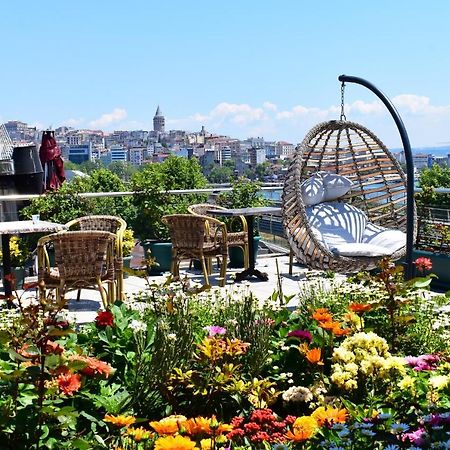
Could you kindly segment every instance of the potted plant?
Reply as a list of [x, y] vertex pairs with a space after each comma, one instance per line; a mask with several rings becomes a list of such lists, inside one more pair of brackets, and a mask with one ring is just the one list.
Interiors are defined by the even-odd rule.
[[[267, 206], [271, 203], [261, 195], [261, 183], [247, 179], [243, 177], [240, 177], [232, 183], [232, 191], [221, 192], [215, 201], [219, 205], [231, 209], [253, 207]], [[240, 248], [236, 247], [229, 248], [229, 263], [230, 267], [237, 268], [244, 267], [244, 260], [243, 253]], [[256, 261], [260, 238], [257, 221], [255, 221], [255, 228], [253, 233], [254, 239], [253, 243], [254, 257]], [[235, 228], [240, 226], [240, 222], [236, 220], [228, 220], [227, 227], [232, 231], [240, 231]]]
[[205, 201], [205, 194], [174, 194], [167, 191], [176, 190], [196, 189], [205, 187], [207, 182], [196, 159], [188, 159], [180, 157], [169, 156], [164, 162], [146, 165], [142, 170], [134, 174], [132, 181], [132, 187], [134, 192], [133, 203], [136, 208], [136, 216], [133, 221], [132, 226], [145, 251], [147, 257], [151, 256], [156, 259], [157, 267], [154, 271], [162, 272], [171, 270], [171, 247], [169, 231], [161, 220], [164, 215], [186, 213], [188, 205]]
[[[24, 241], [16, 236], [12, 236], [10, 240], [10, 247], [11, 269], [11, 273], [14, 274], [16, 282], [16, 288], [22, 288], [23, 280], [25, 276], [25, 269], [24, 265], [30, 256], [30, 253]], [[3, 262], [3, 255], [0, 250], [0, 258], [2, 264]]]

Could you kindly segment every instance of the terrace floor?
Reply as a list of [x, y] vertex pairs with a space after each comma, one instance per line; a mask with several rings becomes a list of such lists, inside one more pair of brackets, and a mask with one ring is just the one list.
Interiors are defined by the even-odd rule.
[[[287, 255], [276, 256], [260, 255], [257, 260], [256, 268], [269, 274], [269, 281], [261, 281], [253, 277], [241, 283], [235, 283], [233, 275], [243, 269], [227, 269], [227, 280], [225, 288], [220, 288], [217, 279], [219, 273], [215, 263], [213, 267], [213, 272], [210, 277], [211, 289], [242, 290], [248, 290], [257, 298], [262, 301], [266, 300], [277, 290], [281, 287], [284, 296], [295, 296], [288, 302], [287, 307], [294, 307], [298, 301], [297, 294], [304, 288], [313, 276], [323, 277], [324, 284], [330, 283], [328, 279], [324, 277], [324, 273], [309, 270], [297, 264], [294, 265], [293, 274], [289, 275], [289, 259]], [[98, 311], [102, 306], [100, 294], [93, 290], [82, 290], [80, 300], [76, 301], [77, 291], [67, 293], [69, 318], [79, 323], [84, 323], [93, 321]], [[147, 283], [145, 279], [134, 276], [128, 276], [124, 281], [126, 297], [131, 298], [135, 294], [146, 289]], [[180, 274], [182, 278], [186, 277], [193, 283], [203, 284], [203, 277], [201, 270], [190, 269], [187, 261], [180, 268]], [[152, 276], [147, 279], [152, 283], [165, 283], [169, 272], [158, 276]], [[35, 292], [28, 292], [25, 296], [34, 296]], [[336, 280], [343, 279], [343, 276], [338, 276]], [[22, 295], [21, 290], [17, 294]]]

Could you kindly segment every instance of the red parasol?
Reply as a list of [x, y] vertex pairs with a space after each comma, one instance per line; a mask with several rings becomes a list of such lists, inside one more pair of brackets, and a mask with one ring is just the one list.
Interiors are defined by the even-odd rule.
[[53, 131], [44, 131], [40, 148], [39, 155], [44, 171], [44, 186], [45, 190], [57, 190], [65, 180], [64, 164], [61, 155], [61, 151], [56, 142]]

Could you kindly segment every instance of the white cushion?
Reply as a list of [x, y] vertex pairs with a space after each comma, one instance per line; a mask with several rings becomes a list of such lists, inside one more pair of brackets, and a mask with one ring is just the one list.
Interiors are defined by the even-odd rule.
[[389, 250], [389, 254], [392, 254], [406, 245], [406, 234], [400, 230], [388, 229], [384, 229], [381, 227], [377, 227], [381, 229], [377, 232], [372, 234], [370, 232], [364, 235], [362, 241], [365, 243], [376, 246], [382, 247]]
[[364, 212], [353, 206], [345, 203], [335, 202], [329, 202], [306, 208], [306, 212], [310, 225], [315, 229], [316, 237], [329, 247], [339, 244], [361, 242], [362, 236], [367, 224], [367, 217]]
[[356, 257], [361, 256], [373, 257], [386, 256], [391, 255], [393, 252], [388, 248], [383, 247], [378, 245], [374, 245], [366, 243], [346, 243], [344, 244], [340, 244], [330, 247], [330, 250], [340, 256]]
[[321, 203], [324, 199], [325, 192], [324, 188], [323, 179], [321, 174], [317, 173], [312, 176], [306, 180], [301, 184], [301, 192], [303, 203], [307, 206], [312, 206]]
[[337, 199], [341, 197], [349, 192], [352, 186], [352, 181], [348, 178], [344, 176], [333, 173], [327, 172], [318, 172], [322, 175], [324, 188], [325, 192], [323, 201], [332, 201]]

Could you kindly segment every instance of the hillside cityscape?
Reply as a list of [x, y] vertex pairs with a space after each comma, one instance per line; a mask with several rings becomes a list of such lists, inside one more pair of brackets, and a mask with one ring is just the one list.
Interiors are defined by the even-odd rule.
[[[224, 183], [236, 176], [245, 176], [267, 182], [282, 180], [290, 160], [295, 152], [296, 143], [287, 142], [283, 140], [275, 141], [267, 141], [262, 137], [252, 137], [242, 140], [228, 136], [210, 133], [203, 126], [200, 131], [166, 130], [166, 119], [158, 105], [153, 120], [153, 130], [117, 130], [109, 133], [101, 130], [80, 129], [64, 126], [53, 129], [55, 138], [62, 152], [63, 157], [71, 169], [91, 163], [107, 166], [114, 163], [124, 164], [134, 168], [150, 163], [162, 162], [170, 155], [188, 158], [197, 157], [204, 173], [212, 183]], [[450, 167], [450, 146], [413, 148], [413, 158], [415, 171], [437, 164], [444, 167]], [[24, 145], [28, 143], [35, 143], [39, 146], [41, 130], [17, 120], [12, 120], [3, 124], [15, 145]], [[401, 165], [405, 162], [403, 151], [399, 149], [391, 149]]]

